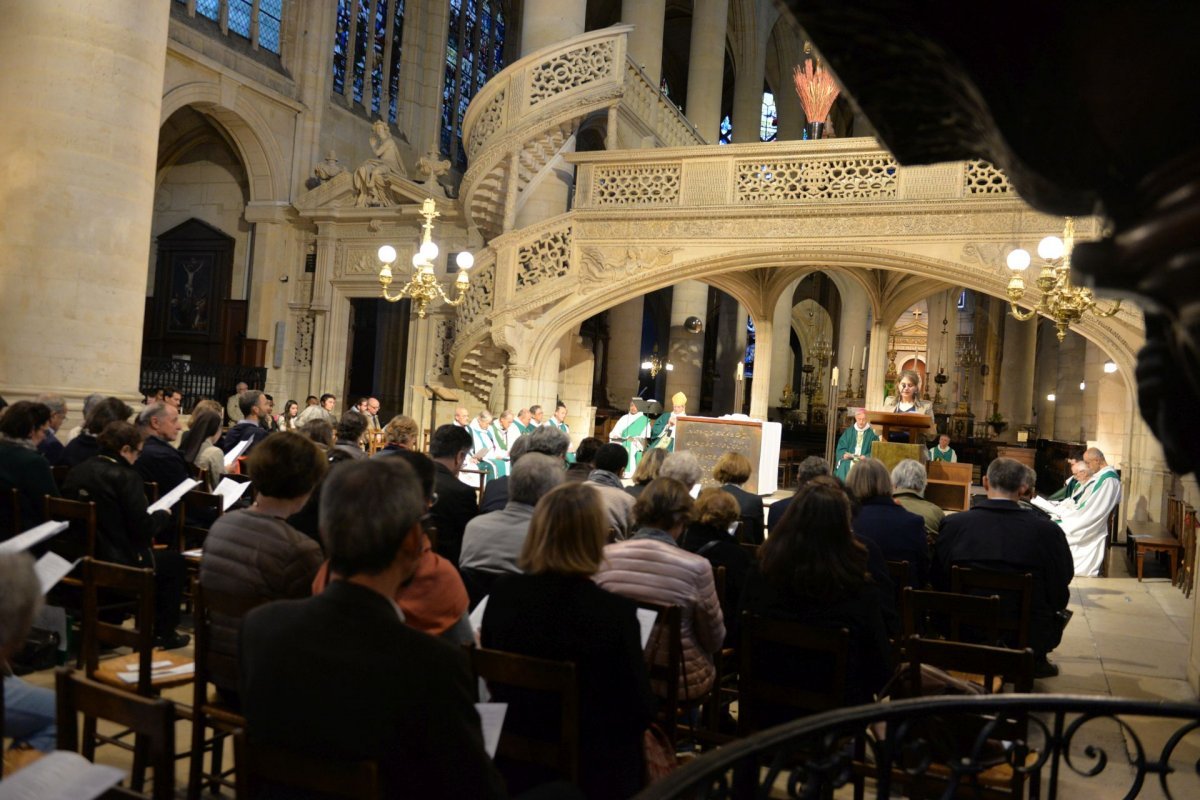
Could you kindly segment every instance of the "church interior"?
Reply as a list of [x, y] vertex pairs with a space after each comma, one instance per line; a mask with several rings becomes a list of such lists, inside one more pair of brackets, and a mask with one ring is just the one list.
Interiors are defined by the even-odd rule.
[[[588, 435], [606, 441], [634, 397], [667, 407], [682, 392], [690, 415], [758, 420], [779, 425], [778, 498], [788, 497], [802, 458], [826, 453], [858, 409], [882, 410], [906, 371], [920, 378], [916, 396], [968, 469], [968, 495], [981, 495], [989, 462], [1003, 455], [1036, 469], [1038, 493], [1051, 495], [1071, 476], [1068, 460], [1094, 447], [1120, 475], [1102, 575], [1074, 580], [1059, 677], [1037, 682], [1037, 691], [1194, 701], [1200, 693], [1200, 620], [1193, 603], [1197, 490], [1189, 417], [1199, 373], [1184, 278], [1128, 285], [1096, 266], [1150, 206], [1112, 201], [1125, 177], [1095, 189], [1026, 146], [1018, 125], [1023, 115], [987, 77], [988, 62], [942, 46], [952, 15], [935, 24], [915, 10], [887, 42], [878, 27], [896, 4], [866, 2], [859, 18], [833, 1], [733, 0], [74, 0], [17, 4], [0, 33], [0, 242], [0, 393], [10, 403], [52, 393], [66, 399], [74, 427], [89, 394], [120, 397], [136, 409], [164, 385], [180, 390], [183, 417], [204, 397], [223, 403], [241, 381], [272, 396], [276, 405], [334, 394], [339, 414], [357, 397], [378, 397], [380, 418], [412, 417], [426, 442], [460, 405], [473, 415], [565, 405], [572, 450]], [[962, 93], [922, 88], [939, 54], [964, 64]], [[1178, 538], [1163, 558], [1134, 552], [1136, 532]], [[1111, 123], [1140, 139], [1163, 113]], [[1036, 136], [1065, 143], [1058, 121], [1042, 116]], [[1013, 120], [972, 118], [973, 101]], [[1165, 342], [1156, 368], [1138, 356]], [[1150, 409], [1146, 369], [1160, 388]], [[1155, 656], [1120, 666], [1139, 647]], [[1190, 106], [1176, 121], [1187, 131], [1196, 112]]]

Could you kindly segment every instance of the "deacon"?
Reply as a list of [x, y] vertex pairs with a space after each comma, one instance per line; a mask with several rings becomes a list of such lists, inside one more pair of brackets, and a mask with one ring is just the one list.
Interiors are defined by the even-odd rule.
[[853, 465], [870, 454], [872, 443], [881, 439], [867, 422], [867, 411], [863, 408], [853, 409], [855, 423], [843, 432], [838, 441], [835, 454], [836, 462], [834, 473], [836, 477], [843, 481], [847, 478]]
[[645, 447], [650, 419], [638, 409], [639, 398], [634, 397], [631, 401], [628, 413], [620, 418], [608, 437], [610, 441], [618, 442], [625, 448], [627, 455], [627, 463], [625, 477], [631, 477], [639, 464]]

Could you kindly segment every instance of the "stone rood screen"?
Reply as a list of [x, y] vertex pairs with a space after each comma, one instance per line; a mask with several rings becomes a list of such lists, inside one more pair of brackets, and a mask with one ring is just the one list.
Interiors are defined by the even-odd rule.
[[781, 428], [780, 423], [746, 419], [732, 419], [683, 416], [678, 418], [675, 450], [694, 452], [704, 470], [702, 482], [705, 487], [718, 485], [712, 477], [712, 471], [718, 459], [726, 452], [739, 452], [750, 460], [752, 467], [751, 476], [743, 487], [748, 492], [768, 496], [776, 491]]

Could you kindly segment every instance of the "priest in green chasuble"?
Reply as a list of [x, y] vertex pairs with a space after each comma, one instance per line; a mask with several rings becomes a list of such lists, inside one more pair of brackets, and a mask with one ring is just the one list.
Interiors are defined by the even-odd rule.
[[836, 464], [834, 471], [835, 476], [844, 481], [855, 463], [863, 458], [870, 456], [871, 444], [880, 438], [868, 423], [866, 410], [858, 407], [854, 412], [855, 424], [847, 428], [840, 437], [836, 446], [835, 457]]
[[621, 417], [609, 435], [610, 441], [619, 442], [625, 449], [628, 455], [628, 460], [625, 477], [631, 476], [636, 469], [645, 448], [647, 436], [649, 432], [650, 419], [638, 409], [639, 398], [633, 398], [629, 407], [629, 412]]
[[654, 421], [650, 435], [651, 447], [665, 449], [673, 453], [675, 442], [675, 435], [676, 417], [686, 415], [687, 396], [682, 392], [678, 392], [671, 398], [673, 406], [671, 414], [662, 414]]

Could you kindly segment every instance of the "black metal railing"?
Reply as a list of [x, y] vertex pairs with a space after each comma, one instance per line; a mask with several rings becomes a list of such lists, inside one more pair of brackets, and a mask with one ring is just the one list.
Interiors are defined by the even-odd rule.
[[199, 400], [205, 398], [215, 399], [224, 404], [226, 398], [233, 394], [239, 382], [244, 382], [251, 388], [263, 388], [266, 380], [267, 369], [263, 367], [215, 364], [168, 358], [143, 358], [141, 362], [139, 389], [144, 394], [150, 394], [161, 388], [170, 387], [178, 390], [183, 394], [182, 413], [189, 413]]
[[[637, 795], [636, 800], [711, 798], [725, 800], [774, 797], [825, 798], [841, 787], [853, 786], [855, 798], [900, 796], [951, 797], [1001, 796], [1015, 787], [1012, 796], [1047, 797], [1137, 797], [1156, 781], [1150, 793], [1171, 798], [1200, 797], [1200, 704], [1059, 695], [1004, 694], [973, 697], [922, 698], [841, 709], [801, 719], [728, 744], [691, 762]], [[1021, 735], [1013, 736], [1011, 725], [1017, 723]]]

